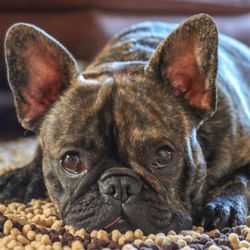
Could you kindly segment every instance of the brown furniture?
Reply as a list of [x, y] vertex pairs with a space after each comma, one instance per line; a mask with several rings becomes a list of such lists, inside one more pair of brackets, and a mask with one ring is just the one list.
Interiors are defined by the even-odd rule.
[[16, 0], [0, 0], [0, 134], [17, 125], [12, 100], [6, 80], [6, 76], [3, 53], [3, 47], [4, 35], [9, 26], [16, 22], [28, 22], [39, 26], [58, 39], [71, 51], [74, 56], [83, 60], [91, 60], [113, 34], [125, 27], [138, 22], [148, 20], [161, 20], [171, 22], [179, 22], [189, 16], [195, 14], [203, 12], [213, 16], [218, 26], [219, 31], [234, 37], [242, 41], [250, 46], [250, 0], [171, 0], [84, 0], [73, 0], [69, 1], [65, 0], [45, 0], [41, 1], [25, 0], [20, 1]]

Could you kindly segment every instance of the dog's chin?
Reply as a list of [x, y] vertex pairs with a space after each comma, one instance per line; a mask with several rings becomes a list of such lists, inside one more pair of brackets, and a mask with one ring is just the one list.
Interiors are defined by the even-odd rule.
[[114, 219], [114, 217], [104, 223], [95, 223], [94, 224], [95, 220], [93, 217], [91, 221], [80, 221], [68, 219], [67, 219], [63, 221], [67, 224], [73, 225], [75, 228], [79, 229], [83, 228], [90, 232], [90, 231], [94, 230], [98, 230], [102, 229], [108, 232], [109, 233], [116, 229], [123, 233], [129, 230], [134, 230], [134, 226], [132, 225], [125, 219], [121, 216], [119, 216]]
[[[160, 203], [160, 201], [148, 204], [141, 196], [130, 197], [124, 205], [119, 201], [115, 200], [112, 198], [98, 195], [98, 198], [94, 200], [95, 205], [90, 208], [86, 206], [86, 200], [78, 201], [76, 206], [72, 206], [68, 213], [62, 216], [66, 224], [70, 224], [77, 228], [77, 229], [84, 228], [88, 231], [103, 229], [109, 232], [115, 229], [117, 229], [122, 232], [129, 230], [141, 229], [146, 234], [164, 232], [171, 230], [179, 231], [191, 227], [192, 223], [191, 217], [187, 211], [172, 206], [169, 210], [170, 205], [168, 204]], [[89, 204], [93, 204], [93, 202]]]
[[138, 219], [134, 221], [134, 218], [126, 218], [126, 216], [120, 215], [116, 217], [112, 216], [106, 221], [101, 223], [97, 223], [94, 217], [87, 221], [67, 220], [65, 222], [74, 226], [78, 229], [84, 228], [88, 231], [97, 230], [103, 229], [109, 233], [115, 230], [119, 230], [122, 234], [129, 230], [133, 230], [140, 229], [146, 234], [164, 232], [171, 230], [175, 230], [177, 232], [184, 229], [188, 229], [191, 227], [192, 223], [191, 217], [186, 214], [185, 213], [186, 217], [180, 217], [176, 220], [172, 220], [171, 222], [167, 220], [160, 223], [157, 219], [152, 223], [152, 218], [147, 220], [143, 215], [141, 219], [137, 214]]

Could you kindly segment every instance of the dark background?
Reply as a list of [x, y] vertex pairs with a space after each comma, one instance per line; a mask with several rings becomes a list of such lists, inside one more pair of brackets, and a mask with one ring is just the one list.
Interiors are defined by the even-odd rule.
[[0, 139], [11, 138], [24, 135], [25, 131], [18, 125], [11, 95], [6, 79], [6, 71], [5, 67], [3, 45], [5, 33], [9, 26], [16, 22], [28, 22], [39, 26], [63, 43], [71, 52], [75, 57], [86, 62], [90, 61], [110, 38], [115, 33], [125, 27], [138, 22], [148, 20], [161, 20], [171, 22], [179, 22], [191, 15], [201, 13], [207, 13], [213, 16], [217, 24], [219, 31], [238, 39], [250, 46], [250, 0], [172, 0], [77, 0], [45, 0], [41, 1], [37, 0], [0, 0]]

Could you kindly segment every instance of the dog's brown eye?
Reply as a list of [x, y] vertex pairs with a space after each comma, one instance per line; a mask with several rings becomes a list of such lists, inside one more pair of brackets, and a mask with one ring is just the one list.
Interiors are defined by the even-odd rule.
[[79, 153], [73, 152], [69, 152], [64, 155], [61, 160], [61, 164], [64, 169], [70, 173], [77, 174], [78, 174], [86, 170], [87, 169], [85, 165], [81, 160], [78, 154]]
[[172, 160], [174, 156], [174, 151], [168, 146], [164, 146], [160, 148], [159, 148], [155, 156], [155, 158], [152, 164], [153, 167], [156, 168], [162, 168], [167, 166]]

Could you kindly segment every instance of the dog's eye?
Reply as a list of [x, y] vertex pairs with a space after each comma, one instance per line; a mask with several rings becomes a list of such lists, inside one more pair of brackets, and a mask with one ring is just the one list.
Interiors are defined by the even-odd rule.
[[174, 157], [174, 153], [173, 149], [172, 149], [168, 146], [164, 146], [160, 148], [159, 148], [155, 156], [155, 158], [152, 164], [153, 167], [156, 168], [161, 168], [165, 167], [172, 161]]
[[74, 174], [78, 174], [86, 170], [87, 169], [86, 165], [82, 162], [77, 152], [68, 152], [63, 156], [61, 160], [61, 164], [64, 169], [70, 173]]

